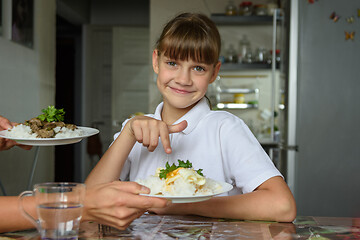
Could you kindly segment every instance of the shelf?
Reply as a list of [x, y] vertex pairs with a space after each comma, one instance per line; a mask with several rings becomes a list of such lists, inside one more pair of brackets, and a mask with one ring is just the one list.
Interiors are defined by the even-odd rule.
[[228, 16], [224, 14], [211, 14], [211, 20], [213, 20], [216, 24], [221, 25], [272, 25], [273, 21], [273, 16], [258, 16], [254, 15], [248, 16]]
[[[261, 63], [223, 63], [221, 66], [220, 71], [223, 70], [244, 70], [261, 69], [271, 69], [272, 67], [272, 65], [271, 64]], [[275, 67], [278, 69], [278, 66]]]
[[255, 89], [239, 88], [220, 88], [220, 86], [217, 90], [218, 93], [223, 93], [234, 94], [238, 93], [247, 94], [258, 93], [259, 91], [259, 89]]
[[219, 109], [254, 109], [258, 108], [258, 104], [253, 104], [241, 103], [219, 103], [215, 106]]

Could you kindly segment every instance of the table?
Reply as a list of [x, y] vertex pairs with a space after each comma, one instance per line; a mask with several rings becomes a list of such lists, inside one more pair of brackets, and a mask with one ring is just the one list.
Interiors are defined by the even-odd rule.
[[[133, 222], [127, 229], [123, 231], [100, 225], [94, 222], [90, 222], [82, 223], [80, 233], [79, 240], [92, 239], [154, 239], [158, 240], [163, 239], [266, 239], [350, 239], [360, 239], [360, 218], [315, 217], [307, 216], [304, 217], [300, 216], [292, 223], [262, 222], [264, 221], [247, 221], [207, 218], [195, 216], [161, 216], [150, 214], [145, 214]], [[4, 237], [12, 238], [20, 240], [31, 239], [39, 239], [37, 232], [33, 230], [27, 231], [0, 234], [0, 240]]]

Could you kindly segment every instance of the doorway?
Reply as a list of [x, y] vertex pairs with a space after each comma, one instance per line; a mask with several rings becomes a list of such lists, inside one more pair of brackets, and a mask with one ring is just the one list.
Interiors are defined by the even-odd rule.
[[[80, 61], [81, 39], [81, 26], [77, 26], [69, 22], [63, 18], [57, 15], [56, 22], [56, 91], [55, 104], [57, 108], [63, 108], [65, 112], [65, 122], [80, 125], [81, 122], [80, 115], [77, 114], [79, 106], [81, 106], [79, 101], [81, 93], [81, 84], [79, 71], [81, 70], [78, 66]], [[55, 147], [55, 181], [76, 181], [76, 155], [79, 150], [77, 150], [79, 144], [71, 144], [69, 145], [61, 145]]]

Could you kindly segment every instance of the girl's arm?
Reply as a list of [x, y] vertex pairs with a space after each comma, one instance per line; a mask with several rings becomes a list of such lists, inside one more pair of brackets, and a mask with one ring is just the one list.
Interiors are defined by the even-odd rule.
[[159, 138], [160, 136], [165, 152], [167, 153], [171, 153], [169, 134], [172, 133], [179, 132], [185, 129], [187, 125], [186, 121], [183, 121], [175, 125], [168, 126], [165, 122], [157, 120], [156, 119], [144, 116], [136, 116], [127, 122], [121, 133], [88, 176], [85, 182], [87, 186], [91, 186], [95, 184], [109, 182], [117, 180], [119, 177], [124, 164], [136, 141], [143, 144], [150, 151], [154, 151], [158, 144]]
[[97, 184], [111, 182], [119, 179], [120, 173], [125, 162], [128, 156], [136, 141], [133, 135], [130, 133], [128, 128], [129, 122], [128, 122], [120, 134], [110, 147], [105, 153], [97, 164], [90, 173], [86, 179], [85, 184], [90, 187]]
[[247, 220], [262, 220], [267, 221], [290, 222], [294, 220], [296, 216], [296, 206], [295, 201], [291, 192], [284, 180], [280, 177], [274, 177], [269, 179], [262, 184], [255, 190], [253, 192], [239, 195], [220, 197], [215, 197], [206, 201], [195, 203], [173, 204], [166, 208], [162, 209], [152, 209], [150, 210], [158, 214], [192, 214], [209, 217], [238, 219]]

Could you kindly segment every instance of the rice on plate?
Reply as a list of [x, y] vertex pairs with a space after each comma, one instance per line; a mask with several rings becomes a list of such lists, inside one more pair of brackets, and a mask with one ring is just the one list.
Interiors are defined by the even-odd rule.
[[186, 163], [178, 159], [180, 166], [166, 164], [167, 168], [157, 168], [155, 175], [150, 176], [146, 179], [140, 179], [136, 180], [136, 182], [149, 188], [151, 191], [150, 195], [169, 196], [200, 196], [211, 195], [221, 193], [223, 189], [221, 184], [216, 181], [209, 178], [204, 177], [200, 170], [196, 171], [192, 168], [192, 164], [187, 160]]
[[[6, 132], [5, 136], [9, 137], [18, 138], [30, 139], [34, 138], [38, 138], [38, 134], [34, 132], [33, 131], [30, 127], [23, 124], [19, 124], [10, 129]], [[77, 128], [72, 130], [66, 127], [56, 127], [52, 130], [54, 130], [55, 134], [53, 138], [63, 138], [76, 137], [83, 136], [83, 130]]]
[[57, 109], [53, 106], [49, 106], [42, 110], [43, 114], [26, 121], [22, 124], [17, 125], [5, 132], [5, 136], [15, 138], [27, 139], [44, 138], [46, 139], [51, 138], [65, 138], [80, 137], [84, 135], [83, 131], [73, 124], [69, 124], [64, 122], [64, 118], [65, 112], [63, 109]]

